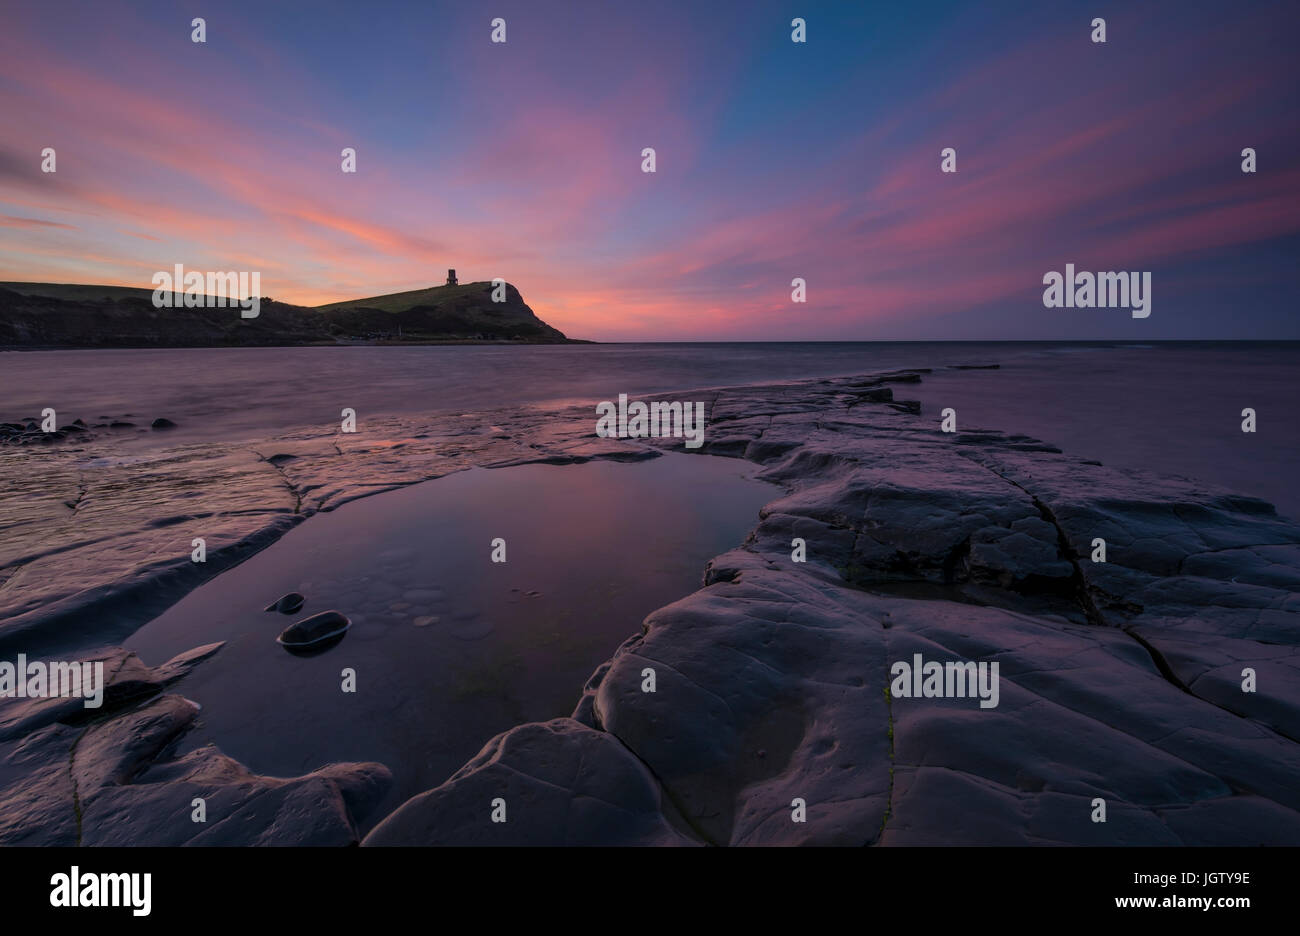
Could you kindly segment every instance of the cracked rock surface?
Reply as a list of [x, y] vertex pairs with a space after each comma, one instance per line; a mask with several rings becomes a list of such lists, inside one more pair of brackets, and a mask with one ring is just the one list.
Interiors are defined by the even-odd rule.
[[[766, 507], [747, 542], [709, 562], [699, 591], [653, 613], [576, 694], [573, 717], [520, 726], [497, 737], [447, 782], [406, 802], [369, 833], [364, 844], [1293, 844], [1300, 840], [1300, 600], [1300, 528], [1260, 500], [1183, 479], [1101, 467], [1028, 437], [981, 430], [941, 433], [937, 417], [901, 397], [923, 370], [660, 396], [707, 401], [704, 453], [746, 458], [786, 492]], [[318, 510], [469, 467], [651, 458], [683, 441], [596, 439], [590, 409], [519, 409], [425, 420], [369, 420], [356, 435], [307, 428], [242, 448], [203, 443], [130, 456], [94, 430], [0, 456], [0, 656], [79, 654], [121, 639], [200, 583], [261, 548]], [[347, 843], [388, 780], [380, 764], [336, 765], [290, 781], [255, 776], [211, 747], [171, 760], [167, 749], [197, 716], [192, 703], [162, 692], [214, 648], [202, 648], [152, 670], [121, 650], [97, 650], [117, 673], [102, 714], [90, 720], [67, 700], [0, 708], [0, 843]], [[976, 698], [909, 698], [890, 693], [892, 664], [923, 659], [999, 664], [999, 705], [983, 709]], [[192, 797], [207, 797], [209, 823], [188, 820]], [[193, 538], [206, 539], [207, 563], [190, 562]], [[495, 798], [504, 800], [508, 822], [491, 822]], [[804, 540], [807, 562], [792, 561], [793, 539]], [[1106, 822], [1093, 822], [1096, 799], [1105, 800]]]
[[[573, 717], [617, 739], [651, 770], [662, 792], [664, 814], [684, 837], [711, 844], [1005, 844], [1256, 845], [1300, 842], [1300, 744], [1295, 715], [1300, 696], [1296, 589], [1300, 530], [1263, 502], [1180, 479], [1109, 469], [1068, 456], [1037, 440], [992, 432], [946, 434], [883, 391], [918, 374], [724, 390], [712, 402], [704, 452], [749, 458], [790, 493], [768, 505], [746, 544], [710, 562], [702, 590], [654, 613], [590, 679]], [[919, 654], [926, 660], [998, 662], [1001, 694], [996, 708], [982, 708], [974, 698], [892, 698], [891, 664]], [[485, 794], [465, 782], [485, 756], [481, 755], [450, 783], [411, 801], [388, 820], [382, 842], [427, 840], [430, 811], [479, 810]], [[1245, 665], [1257, 673], [1257, 692], [1241, 691]], [[792, 562], [794, 537], [806, 540], [807, 562]], [[1106, 562], [1092, 562], [1094, 539], [1106, 540]], [[1092, 821], [1097, 798], [1106, 801], [1106, 822]], [[529, 841], [553, 842], [558, 831], [548, 826]], [[806, 805], [806, 822], [792, 821], [797, 800]], [[656, 674], [655, 692], [643, 691], [649, 669]]]

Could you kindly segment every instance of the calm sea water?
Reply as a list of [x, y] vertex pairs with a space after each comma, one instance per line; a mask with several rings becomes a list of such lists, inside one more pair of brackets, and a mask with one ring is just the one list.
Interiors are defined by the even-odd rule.
[[[186, 676], [183, 693], [203, 706], [202, 722], [180, 742], [184, 752], [212, 742], [257, 772], [291, 777], [335, 761], [378, 760], [394, 771], [394, 786], [371, 822], [402, 801], [445, 780], [496, 734], [525, 722], [570, 715], [591, 672], [637, 630], [646, 614], [700, 588], [705, 562], [742, 542], [764, 504], [780, 495], [780, 488], [751, 479], [758, 467], [736, 459], [671, 453], [649, 462], [473, 469], [346, 504], [335, 511], [314, 516], [244, 563], [200, 587], [124, 642], [152, 665], [207, 641], [226, 641], [220, 653]], [[341, 644], [316, 657], [291, 657], [274, 640], [288, 622], [328, 609], [342, 611], [354, 624]], [[308, 598], [301, 614], [287, 616], [262, 609], [290, 589]], [[491, 562], [488, 540], [499, 535], [508, 544], [507, 563]], [[358, 693], [341, 693], [339, 674], [344, 665], [358, 673]]]
[[[0, 353], [0, 420], [34, 415], [51, 405], [66, 419], [127, 418], [143, 424], [164, 415], [181, 426], [168, 434], [141, 433], [134, 445], [255, 438], [309, 423], [335, 423], [343, 406], [362, 415], [482, 410], [504, 405], [598, 402], [618, 395], [860, 373], [914, 366], [937, 369], [921, 386], [900, 388], [899, 395], [922, 401], [927, 418], [949, 405], [958, 410], [959, 427], [985, 427], [1029, 434], [1104, 463], [1195, 477], [1274, 501], [1282, 512], [1300, 517], [1300, 496], [1291, 480], [1300, 461], [1300, 343], [1164, 343], [1147, 346], [1112, 343], [892, 342], [884, 343], [756, 343], [304, 348], [17, 352]], [[1250, 436], [1239, 431], [1243, 407], [1258, 413], [1258, 431]], [[943, 370], [947, 365], [1000, 363], [1000, 371]]]

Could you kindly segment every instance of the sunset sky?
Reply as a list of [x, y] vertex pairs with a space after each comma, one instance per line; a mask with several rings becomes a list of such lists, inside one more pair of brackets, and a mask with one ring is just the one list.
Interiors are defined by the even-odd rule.
[[[507, 278], [541, 317], [570, 335], [600, 340], [966, 338], [1300, 338], [1296, 296], [1300, 219], [1300, 3], [931, 3], [701, 2], [281, 3], [256, 2], [5, 4], [0, 44], [0, 279], [147, 286], [155, 270], [261, 270], [263, 295], [308, 305], [435, 285], [455, 266], [462, 281]], [[1044, 309], [1042, 276], [1069, 263], [1091, 271], [1153, 271], [1152, 317], [1135, 321], [1126, 310]], [[957, 148], [958, 173], [940, 173], [940, 150]], [[490, 19], [507, 19], [507, 43], [490, 43]], [[207, 44], [190, 42], [192, 16], [206, 18]], [[794, 276], [808, 280], [808, 303], [789, 301]], [[807, 19], [808, 43], [790, 42], [790, 20]], [[357, 149], [357, 174], [340, 172], [342, 147]], [[1255, 147], [1260, 171], [1242, 174], [1240, 151]], [[1093, 17], [1107, 18], [1107, 43], [1089, 41]], [[40, 151], [57, 149], [57, 173], [40, 172]], [[657, 173], [641, 172], [642, 148], [657, 149]]]

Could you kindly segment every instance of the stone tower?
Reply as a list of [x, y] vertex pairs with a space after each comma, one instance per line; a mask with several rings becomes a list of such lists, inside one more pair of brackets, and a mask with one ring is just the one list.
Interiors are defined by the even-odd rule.
[[457, 285], [457, 277], [454, 269], [449, 269], [447, 278], [446, 285], [451, 286]]

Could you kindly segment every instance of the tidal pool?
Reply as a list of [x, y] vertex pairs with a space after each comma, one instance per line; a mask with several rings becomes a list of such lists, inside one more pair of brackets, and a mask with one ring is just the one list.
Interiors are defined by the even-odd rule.
[[[223, 640], [227, 645], [172, 690], [203, 705], [198, 726], [181, 741], [181, 753], [210, 742], [258, 773], [289, 777], [338, 761], [380, 761], [394, 772], [394, 788], [373, 821], [410, 796], [442, 783], [494, 735], [521, 723], [571, 714], [589, 674], [656, 609], [697, 589], [706, 560], [741, 543], [757, 522], [759, 507], [781, 495], [778, 488], [752, 479], [756, 467], [740, 460], [669, 453], [647, 462], [475, 469], [356, 501], [312, 517], [256, 556], [202, 586], [135, 633], [126, 645], [152, 665], [197, 645]], [[315, 656], [291, 656], [275, 640], [288, 624], [329, 609], [349, 616], [353, 626], [337, 645]], [[291, 616], [263, 609], [287, 592], [306, 595], [304, 606]], [[504, 540], [505, 563], [491, 561], [496, 539]], [[355, 692], [344, 692], [345, 669], [355, 672]]]

